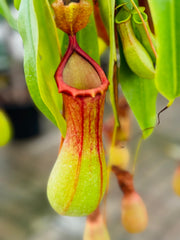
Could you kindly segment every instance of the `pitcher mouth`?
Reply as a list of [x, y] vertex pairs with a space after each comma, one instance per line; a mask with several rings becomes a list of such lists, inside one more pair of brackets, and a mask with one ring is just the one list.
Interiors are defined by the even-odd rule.
[[[76, 35], [72, 36], [69, 35], [69, 43], [68, 48], [60, 64], [57, 69], [56, 73], [55, 74], [55, 78], [57, 85], [59, 93], [64, 93], [70, 95], [74, 97], [79, 96], [79, 97], [84, 96], [89, 96], [94, 97], [98, 94], [102, 95], [107, 89], [109, 84], [109, 82], [104, 72], [98, 64], [81, 49], [78, 44], [76, 39]], [[63, 72], [66, 64], [71, 56], [75, 51], [78, 54], [88, 62], [94, 68], [98, 75], [101, 81], [101, 85], [95, 88], [87, 89], [78, 89], [70, 86], [64, 82], [63, 77]]]

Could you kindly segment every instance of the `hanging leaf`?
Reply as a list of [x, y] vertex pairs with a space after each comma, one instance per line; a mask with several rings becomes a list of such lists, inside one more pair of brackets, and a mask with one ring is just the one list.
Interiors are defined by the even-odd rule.
[[36, 16], [38, 28], [38, 38], [37, 61], [37, 69], [38, 83], [41, 95], [43, 100], [54, 116], [55, 120], [56, 118], [57, 125], [64, 137], [66, 128], [64, 119], [60, 113], [60, 110], [62, 110], [62, 96], [58, 92], [57, 86], [54, 77], [55, 72], [60, 62], [60, 48], [56, 28], [55, 22], [54, 22], [50, 6], [48, 0], [33, 0], [34, 8]]
[[153, 19], [155, 29], [157, 44], [157, 50], [158, 56], [157, 61], [155, 82], [157, 88], [160, 93], [170, 101], [173, 101], [176, 97], [180, 96], [180, 26], [180, 20], [179, 16], [180, 2], [179, 0], [148, 0], [149, 3]]
[[0, 15], [2, 15], [7, 21], [11, 27], [15, 30], [17, 30], [17, 22], [15, 18], [14, 20], [14, 18], [11, 14], [10, 10], [6, 1], [7, 0], [1, 0], [0, 3]]
[[[121, 45], [120, 50], [121, 65], [120, 70], [119, 79], [122, 89], [124, 95], [130, 107], [133, 112], [140, 127], [143, 132], [143, 137], [146, 138], [151, 135], [151, 134], [156, 123], [156, 107], [157, 91], [153, 80], [145, 79], [139, 77], [132, 72], [125, 61], [124, 55], [123, 54], [122, 47]], [[120, 42], [119, 40], [119, 44], [121, 44]]]
[[[62, 106], [62, 102], [60, 94], [58, 94], [57, 86], [56, 86], [54, 78], [54, 74], [60, 61], [59, 46], [58, 46], [55, 23], [51, 14], [51, 10], [48, 2], [43, 0], [34, 1], [34, 7], [32, 1], [25, 0], [21, 2], [20, 11], [18, 22], [19, 31], [22, 37], [24, 44], [25, 53], [24, 66], [27, 85], [31, 95], [34, 101], [39, 108], [53, 123], [57, 125], [61, 132], [64, 137], [65, 135], [66, 125], [64, 119], [60, 113]], [[38, 14], [34, 15], [36, 11]]]
[[56, 124], [56, 122], [53, 116], [50, 112], [47, 107], [44, 103], [41, 97], [37, 80], [36, 58], [37, 33], [37, 29], [32, 1], [27, 0], [22, 2], [20, 9], [18, 20], [18, 29], [20, 33], [23, 40], [24, 46], [24, 66], [26, 81], [29, 90], [32, 98], [35, 103], [44, 114], [52, 121]]
[[19, 10], [20, 5], [21, 1], [22, 0], [14, 0], [14, 5], [17, 10]]
[[[119, 78], [123, 93], [129, 104], [143, 132], [143, 137], [146, 138], [151, 134], [156, 123], [156, 105], [157, 91], [155, 87], [154, 82], [151, 78], [151, 80], [142, 78], [133, 73], [126, 62], [125, 57], [123, 51], [123, 46], [120, 37], [118, 37], [118, 40], [120, 52], [120, 65]], [[129, 21], [130, 16], [130, 12], [123, 11], [119, 18], [119, 13], [117, 16], [116, 21], [119, 24], [124, 24], [124, 21]], [[135, 40], [135, 37], [130, 40]]]

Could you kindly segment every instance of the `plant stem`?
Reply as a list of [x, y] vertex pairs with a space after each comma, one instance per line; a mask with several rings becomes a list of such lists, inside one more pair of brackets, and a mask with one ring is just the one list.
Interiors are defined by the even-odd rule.
[[132, 172], [133, 176], [135, 174], [135, 170], [137, 161], [140, 148], [141, 144], [143, 140], [143, 136], [142, 135], [138, 142], [138, 145], [137, 146], [135, 155], [133, 165]]

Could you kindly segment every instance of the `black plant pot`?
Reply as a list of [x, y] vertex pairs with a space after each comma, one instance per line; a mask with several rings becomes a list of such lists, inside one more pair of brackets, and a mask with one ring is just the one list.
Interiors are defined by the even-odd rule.
[[39, 134], [39, 123], [38, 112], [34, 106], [35, 105], [29, 104], [21, 105], [9, 104], [7, 105], [5, 105], [4, 108], [8, 115], [11, 120], [14, 132], [14, 138], [17, 139], [25, 139], [36, 136]]

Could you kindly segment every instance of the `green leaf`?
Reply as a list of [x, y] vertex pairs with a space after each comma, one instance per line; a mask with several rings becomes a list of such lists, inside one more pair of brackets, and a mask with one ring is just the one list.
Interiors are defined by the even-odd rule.
[[151, 134], [156, 123], [156, 105], [157, 91], [153, 80], [145, 79], [139, 77], [132, 72], [128, 66], [125, 60], [123, 53], [122, 46], [120, 42], [120, 38], [119, 40], [120, 52], [120, 59], [121, 59], [119, 75], [119, 79], [122, 89], [124, 95], [129, 105], [135, 116], [140, 127], [143, 132], [143, 137], [146, 138]]
[[56, 27], [48, 0], [33, 0], [34, 6], [38, 28], [38, 38], [37, 61], [37, 71], [38, 83], [41, 95], [43, 100], [52, 113], [63, 136], [65, 136], [66, 126], [65, 121], [60, 112], [62, 109], [62, 96], [58, 92], [57, 86], [54, 77], [55, 72], [60, 62], [60, 49]]
[[68, 47], [69, 39], [67, 34], [60, 30], [60, 32], [58, 29], [59, 34], [58, 32], [59, 39], [62, 41], [61, 46], [61, 51], [63, 57], [64, 55], [65, 54]]
[[15, 30], [17, 30], [17, 22], [15, 18], [14, 20], [14, 18], [11, 14], [10, 10], [6, 1], [7, 0], [1, 0], [0, 3], [0, 13], [7, 21], [11, 27]]
[[77, 40], [81, 48], [92, 58], [98, 63], [100, 63], [99, 51], [98, 44], [98, 39], [96, 27], [95, 23], [94, 16], [95, 15], [91, 14], [88, 25], [83, 29], [77, 33]]
[[174, 100], [176, 97], [180, 96], [180, 26], [180, 17], [179, 19], [180, 1], [178, 0], [148, 0], [151, 10], [156, 34], [157, 46], [157, 50], [158, 56], [157, 61], [155, 82], [159, 92], [170, 101]]
[[[65, 53], [67, 49], [68, 45], [68, 35], [61, 30], [57, 28], [58, 38], [60, 44], [61, 50], [61, 59], [62, 57]], [[64, 40], [65, 38], [65, 34], [67, 37], [66, 41]]]
[[6, 114], [1, 108], [0, 110], [0, 134], [1, 132], [0, 137], [0, 147], [4, 146], [5, 145], [12, 139], [13, 135], [13, 130], [12, 125], [9, 118]]
[[17, 10], [19, 10], [20, 5], [21, 1], [22, 0], [14, 0], [14, 5]]
[[56, 122], [53, 116], [50, 112], [47, 107], [44, 103], [41, 97], [37, 80], [36, 58], [37, 33], [37, 29], [32, 1], [27, 0], [22, 2], [20, 9], [18, 21], [18, 28], [24, 43], [24, 66], [26, 81], [29, 90], [32, 98], [35, 103], [42, 112], [52, 121], [56, 124]]
[[[60, 60], [57, 39], [55, 31], [55, 24], [51, 15], [51, 11], [47, 2], [48, 1], [41, 0], [34, 2], [34, 7], [32, 1], [27, 0], [23, 0], [20, 6], [20, 11], [19, 15], [18, 22], [19, 31], [23, 39], [25, 52], [24, 65], [26, 80], [31, 96], [38, 107], [53, 123], [57, 125], [64, 136], [66, 127], [65, 121], [60, 113], [62, 103], [60, 94], [58, 94], [57, 86], [56, 86], [54, 78], [54, 74]], [[38, 16], [35, 15], [35, 9], [37, 13], [38, 11]]]

